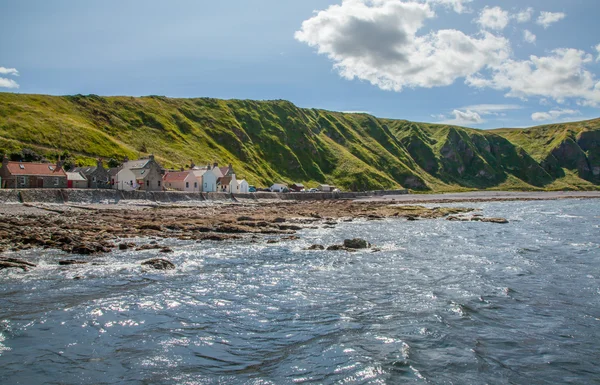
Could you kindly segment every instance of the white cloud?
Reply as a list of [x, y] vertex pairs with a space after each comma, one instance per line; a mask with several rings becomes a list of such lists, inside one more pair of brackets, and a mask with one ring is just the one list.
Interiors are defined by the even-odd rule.
[[[9, 88], [14, 89], [19, 88], [19, 84], [15, 81], [11, 79], [7, 78], [0, 77], [0, 88]], [[19, 75], [18, 71], [14, 68], [10, 68], [0, 67], [0, 75], [6, 75], [19, 76]]]
[[532, 32], [528, 30], [524, 30], [524, 35], [523, 37], [525, 41], [532, 44], [536, 42], [536, 35], [532, 33]]
[[8, 75], [19, 76], [19, 75], [18, 71], [14, 68], [10, 68], [0, 67], [0, 75]]
[[484, 29], [499, 30], [503, 30], [507, 26], [510, 19], [509, 13], [501, 8], [496, 6], [491, 8], [486, 6], [480, 13], [480, 17], [475, 21]]
[[472, 2], [474, 0], [429, 0], [430, 3], [443, 5], [447, 7], [452, 8], [455, 12], [460, 14], [465, 13], [471, 12], [471, 10], [465, 5]]
[[470, 110], [461, 111], [461, 110], [456, 109], [452, 111], [452, 115], [454, 115], [453, 119], [444, 120], [439, 122], [439, 123], [443, 124], [465, 126], [470, 126], [483, 123], [485, 121], [481, 118], [480, 114], [474, 111]]
[[563, 19], [566, 17], [566, 14], [561, 12], [548, 12], [542, 11], [536, 22], [537, 24], [541, 25], [545, 28], [548, 28], [550, 25]]
[[562, 104], [568, 98], [575, 98], [580, 105], [594, 106], [600, 103], [600, 83], [590, 71], [586, 70], [585, 66], [593, 62], [593, 56], [580, 50], [563, 48], [552, 51], [552, 55], [543, 57], [531, 56], [529, 60], [521, 61], [510, 59], [493, 68], [490, 78], [486, 78], [479, 74], [467, 77], [466, 83], [471, 86], [479, 88], [489, 87], [498, 90], [508, 90], [507, 97], [518, 97], [524, 99], [532, 96], [550, 98]]
[[467, 110], [479, 113], [481, 115], [494, 115], [498, 116], [505, 111], [521, 109], [522, 108], [520, 105], [510, 104], [481, 104], [477, 105], [473, 105], [461, 108], [461, 110]]
[[526, 9], [519, 12], [512, 17], [519, 23], [525, 23], [531, 20], [532, 16], [533, 16], [534, 10], [534, 9], [530, 7]]
[[598, 55], [596, 59], [597, 62], [600, 62], [600, 44], [598, 44], [595, 48], [596, 52], [597, 50]]
[[472, 75], [491, 65], [498, 65], [509, 57], [510, 49], [508, 39], [483, 31], [476, 37], [467, 35], [460, 31], [451, 29], [435, 31], [423, 36], [417, 36], [417, 32], [422, 28], [425, 21], [436, 16], [428, 3], [406, 2], [398, 0], [344, 0], [341, 5], [334, 5], [303, 22], [301, 30], [296, 32], [295, 39], [317, 49], [319, 54], [325, 54], [335, 62], [334, 66], [344, 78], [366, 80], [384, 90], [400, 91], [406, 87], [423, 87], [427, 88], [450, 85], [458, 78]]
[[568, 109], [556, 109], [558, 110], [553, 110], [546, 112], [536, 112], [531, 115], [532, 120], [537, 121], [546, 121], [556, 119], [564, 115], [571, 116], [580, 114], [580, 111], [576, 110]]
[[0, 88], [19, 88], [19, 85], [14, 80], [0, 77]]

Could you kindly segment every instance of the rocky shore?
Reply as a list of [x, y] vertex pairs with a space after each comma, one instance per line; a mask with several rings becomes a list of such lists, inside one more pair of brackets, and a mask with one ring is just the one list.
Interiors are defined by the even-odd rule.
[[[431, 219], [463, 214], [473, 210], [466, 208], [427, 208], [420, 206], [403, 206], [388, 202], [359, 202], [340, 200], [328, 201], [251, 203], [227, 203], [197, 206], [171, 205], [154, 206], [102, 205], [77, 206], [69, 205], [6, 205], [0, 208], [0, 260], [4, 252], [36, 248], [61, 250], [68, 254], [85, 255], [130, 249], [139, 250], [156, 249], [166, 254], [172, 251], [161, 242], [167, 238], [202, 242], [241, 239], [257, 242], [268, 237], [270, 243], [296, 239], [296, 232], [305, 228], [334, 227], [339, 223], [357, 220], [380, 220], [390, 217], [407, 220]], [[13, 267], [14, 262], [4, 258], [4, 267]], [[139, 239], [147, 240], [138, 244]]]

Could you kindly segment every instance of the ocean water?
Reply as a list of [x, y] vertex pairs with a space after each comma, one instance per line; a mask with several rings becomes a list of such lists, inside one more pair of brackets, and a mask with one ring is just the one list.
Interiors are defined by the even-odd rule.
[[[175, 252], [166, 256], [178, 266], [175, 271], [161, 272], [142, 269], [139, 262], [158, 253], [126, 251], [94, 257], [94, 265], [57, 267], [56, 260], [65, 255], [40, 250], [26, 252], [40, 264], [27, 274], [14, 269], [0, 270], [0, 384], [9, 384], [367, 384], [547, 384], [566, 383], [581, 384], [600, 383], [600, 199], [533, 202], [475, 203], [462, 205], [481, 208], [486, 216], [507, 217], [509, 224], [451, 222], [442, 219], [410, 222], [399, 220], [341, 222], [336, 228], [302, 230], [299, 239], [276, 244], [239, 242], [227, 243], [169, 241]], [[313, 243], [330, 245], [352, 237], [363, 237], [382, 251], [343, 252], [302, 250]]]

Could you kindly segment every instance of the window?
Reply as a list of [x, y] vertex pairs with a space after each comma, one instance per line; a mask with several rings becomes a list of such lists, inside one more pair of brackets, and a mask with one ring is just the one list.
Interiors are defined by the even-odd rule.
[[54, 179], [54, 185], [57, 186], [59, 185], [59, 179], [60, 178], [56, 177]]
[[198, 187], [198, 183], [196, 182], [194, 182], [194, 188], [197, 188]]
[[186, 188], [189, 188], [189, 182], [186, 182]]
[[150, 182], [148, 179], [146, 182], [146, 186], [149, 187], [150, 186]]
[[93, 179], [94, 184], [97, 180], [95, 176], [94, 175]]
[[26, 183], [26, 177], [21, 177], [21, 184], [23, 187]]
[[19, 165], [20, 169], [25, 169], [24, 165], [22, 164]]
[[162, 186], [161, 185], [161, 181], [159, 179], [158, 183], [158, 187]]
[[207, 189], [208, 185], [207, 183], [204, 183], [204, 189]]

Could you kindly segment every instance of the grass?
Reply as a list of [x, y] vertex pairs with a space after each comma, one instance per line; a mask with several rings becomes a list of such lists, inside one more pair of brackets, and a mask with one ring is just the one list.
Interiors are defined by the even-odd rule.
[[209, 98], [178, 99], [155, 96], [142, 97], [54, 96], [0, 93], [0, 153], [16, 154], [27, 147], [49, 159], [55, 159], [60, 152], [69, 151], [78, 165], [94, 165], [97, 157], [122, 159], [126, 156], [132, 159], [152, 153], [165, 167], [178, 168], [194, 163], [200, 165], [217, 162], [223, 165], [232, 164], [239, 179], [244, 178], [252, 185], [267, 186], [275, 182], [300, 182], [309, 188], [324, 183], [357, 190], [406, 187], [420, 191], [466, 191], [476, 189], [597, 189], [600, 181], [593, 174], [594, 167], [600, 168], [600, 120], [537, 127], [524, 130], [510, 129], [483, 131], [458, 127], [376, 118], [367, 114], [347, 114], [315, 109], [301, 109], [286, 101], [221, 100]]

